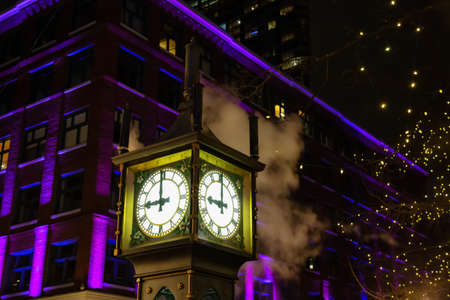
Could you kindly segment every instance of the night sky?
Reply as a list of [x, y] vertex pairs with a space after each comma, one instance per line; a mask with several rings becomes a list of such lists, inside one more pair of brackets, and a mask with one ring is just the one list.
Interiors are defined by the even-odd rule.
[[[311, 0], [311, 32], [312, 52], [316, 62], [313, 63], [312, 90], [322, 99], [337, 109], [350, 119], [377, 137], [390, 144], [395, 144], [400, 132], [411, 126], [418, 117], [431, 106], [450, 99], [450, 0], [433, 1], [417, 0], [400, 1], [384, 0]], [[386, 103], [386, 107], [382, 110], [381, 103]]]

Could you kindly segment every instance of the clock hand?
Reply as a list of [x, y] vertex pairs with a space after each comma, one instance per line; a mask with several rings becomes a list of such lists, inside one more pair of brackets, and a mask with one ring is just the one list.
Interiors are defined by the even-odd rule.
[[163, 171], [160, 171], [160, 184], [159, 195], [159, 199], [152, 202], [149, 201], [145, 203], [145, 206], [148, 210], [151, 206], [155, 205], [159, 205], [159, 207], [158, 211], [162, 211], [162, 208], [164, 204], [169, 202], [170, 201], [170, 197], [164, 198], [162, 197], [163, 193], [163, 183], [162, 185], [163, 177]]
[[224, 205], [223, 198], [223, 175], [224, 174], [220, 173], [220, 180], [221, 192], [221, 196], [220, 200], [221, 204], [220, 208], [221, 210], [221, 214], [223, 214], [223, 209]]
[[224, 206], [226, 208], [228, 207], [227, 204], [222, 201], [216, 200], [214, 199], [210, 196], [209, 195], [207, 199], [210, 204], [216, 204], [221, 210], [221, 214], [223, 214], [223, 210]]

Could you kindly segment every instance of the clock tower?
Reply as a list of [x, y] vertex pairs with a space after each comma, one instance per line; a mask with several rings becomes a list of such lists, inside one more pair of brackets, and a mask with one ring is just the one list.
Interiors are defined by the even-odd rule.
[[220, 142], [208, 128], [202, 128], [202, 99], [198, 68], [199, 64], [199, 52], [198, 47], [194, 41], [187, 45], [184, 99], [179, 108], [180, 115], [162, 139], [156, 143], [135, 151], [122, 154], [113, 158], [113, 162], [121, 167], [121, 196], [118, 203], [116, 241], [116, 254], [128, 258], [134, 265], [138, 287], [138, 299], [165, 300], [197, 299], [202, 300], [234, 300], [234, 285], [239, 267], [245, 262], [255, 258], [256, 213], [255, 200], [255, 185], [256, 173], [263, 170], [264, 165], [257, 161], [257, 131], [256, 116], [249, 117], [251, 130], [250, 134], [251, 156], [246, 155]]

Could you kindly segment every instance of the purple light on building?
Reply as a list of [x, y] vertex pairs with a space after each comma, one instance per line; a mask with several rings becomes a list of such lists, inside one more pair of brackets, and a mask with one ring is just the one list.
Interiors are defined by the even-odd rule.
[[253, 282], [253, 262], [248, 262], [247, 265], [247, 267], [245, 271], [245, 300], [253, 300], [254, 287]]
[[272, 270], [270, 266], [270, 262], [274, 260], [273, 259], [267, 256], [261, 255], [259, 255], [259, 258], [262, 259], [265, 276], [268, 281], [272, 282], [272, 299], [274, 300], [278, 300], [280, 299], [279, 294], [277, 289], [276, 284]]
[[44, 225], [35, 228], [35, 238], [34, 247], [33, 260], [31, 274], [29, 294], [32, 297], [37, 297], [41, 295], [42, 290], [43, 276], [45, 261], [45, 257], [47, 241], [48, 233], [48, 225]]
[[8, 238], [7, 236], [0, 236], [0, 282], [2, 282], [2, 278], [4, 266], [6, 254], [6, 250]]
[[94, 214], [93, 219], [93, 223], [90, 253], [89, 267], [88, 282], [88, 287], [92, 289], [99, 289], [103, 288], [104, 276], [104, 269], [106, 250], [107, 234], [107, 230], [109, 219], [106, 217], [96, 214]]

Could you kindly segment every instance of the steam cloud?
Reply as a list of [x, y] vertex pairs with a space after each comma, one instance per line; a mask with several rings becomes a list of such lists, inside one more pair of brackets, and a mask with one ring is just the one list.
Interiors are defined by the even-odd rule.
[[141, 148], [144, 147], [144, 144], [140, 142], [140, 131], [139, 122], [135, 121], [136, 120], [131, 120], [130, 127], [129, 138], [129, 142], [128, 149], [130, 152]]
[[[266, 169], [258, 175], [257, 182], [258, 219], [261, 223], [258, 227], [258, 251], [275, 259], [270, 262], [278, 278], [286, 280], [299, 278], [299, 272], [307, 257], [317, 255], [320, 250], [318, 246], [320, 235], [325, 226], [317, 218], [316, 214], [300, 207], [298, 203], [294, 203], [289, 197], [291, 192], [299, 187], [299, 180], [296, 170], [298, 160], [303, 149], [303, 142], [301, 138], [302, 124], [299, 118], [294, 115], [289, 117], [285, 121], [276, 123], [268, 121], [263, 117], [259, 117], [259, 138], [260, 160], [266, 164]], [[204, 108], [204, 122], [222, 142], [244, 153], [249, 154], [249, 126], [247, 113], [235, 103], [233, 96], [215, 88], [205, 87], [203, 92]], [[263, 272], [265, 262], [258, 261], [254, 263], [254, 272], [259, 273]], [[246, 263], [240, 272], [245, 272]]]

